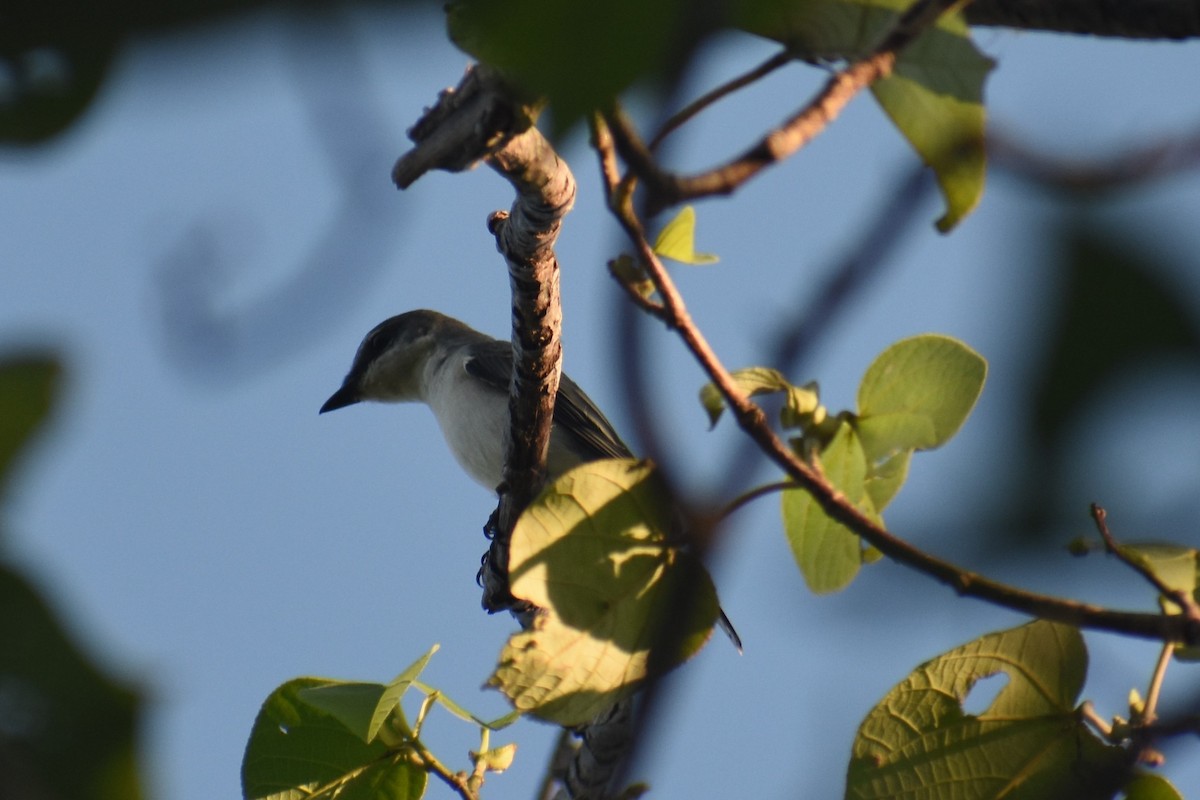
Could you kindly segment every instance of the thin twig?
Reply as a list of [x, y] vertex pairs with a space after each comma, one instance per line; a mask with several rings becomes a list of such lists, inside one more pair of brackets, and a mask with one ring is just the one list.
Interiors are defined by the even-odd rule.
[[793, 488], [799, 488], [795, 481], [781, 481], [757, 487], [739, 496], [725, 505], [717, 515], [719, 519], [725, 519], [752, 501], [775, 492], [781, 492]]
[[411, 739], [412, 751], [411, 759], [416, 765], [439, 778], [465, 800], [478, 800], [478, 794], [470, 787], [466, 773], [454, 773], [432, 754], [419, 739]]
[[727, 96], [759, 80], [794, 60], [796, 56], [785, 49], [769, 58], [754, 68], [709, 91], [686, 106], [667, 120], [648, 144], [649, 151], [655, 151], [665, 138], [707, 108]]
[[1123, 563], [1135, 571], [1154, 587], [1161, 595], [1180, 607], [1188, 618], [1194, 622], [1200, 623], [1200, 608], [1189, 591], [1174, 588], [1165, 583], [1159, 575], [1143, 561], [1133, 556], [1116, 541], [1107, 525], [1105, 509], [1094, 503], [1091, 506], [1091, 515], [1104, 542], [1107, 553], [1116, 557]]
[[1147, 690], [1147, 694], [1140, 717], [1137, 721], [1143, 725], [1153, 724], [1157, 719], [1157, 706], [1166, 671], [1175, 649], [1174, 644], [1166, 643], [1162, 648]]

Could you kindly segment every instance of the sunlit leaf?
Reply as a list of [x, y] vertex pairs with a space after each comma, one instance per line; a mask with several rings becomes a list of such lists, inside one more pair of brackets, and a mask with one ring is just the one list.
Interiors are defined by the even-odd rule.
[[[581, 465], [555, 481], [523, 513], [513, 533], [509, 566], [512, 594], [545, 610], [535, 617], [533, 628], [510, 637], [489, 684], [502, 690], [516, 708], [564, 725], [582, 724], [634, 690], [646, 675], [653, 646], [656, 663], [663, 667], [676, 664], [697, 651], [709, 638], [718, 613], [716, 594], [707, 572], [695, 557], [667, 542], [674, 515], [651, 464], [629, 460], [607, 460]], [[677, 645], [672, 652], [664, 652], [667, 633]]]
[[653, 245], [654, 252], [658, 255], [682, 263], [694, 265], [702, 265], [715, 263], [720, 259], [714, 254], [696, 252], [694, 243], [696, 222], [694, 208], [689, 205], [683, 207], [677, 215], [663, 227]]
[[[863, 560], [862, 544], [859, 538], [844, 526], [830, 518], [808, 492], [801, 489], [788, 489], [782, 492], [781, 507], [785, 531], [794, 556], [810, 590], [816, 593], [826, 593], [841, 590], [853, 580]], [[832, 441], [820, 454], [820, 466], [827, 479], [846, 496], [849, 501], [870, 516], [878, 519], [866, 490], [867, 464], [861, 444], [849, 423], [842, 423]]]
[[[896, 798], [1011, 798], [1015, 800], [1068, 797], [1078, 800], [1107, 797], [1125, 780], [1125, 751], [1102, 743], [1084, 724], [1074, 708], [1086, 675], [1087, 657], [1081, 634], [1069, 626], [1039, 621], [987, 635], [923, 663], [885, 697], [861, 723], [853, 746], [845, 797], [857, 800], [892, 800]], [[986, 709], [976, 715], [965, 712], [963, 704], [978, 680], [1003, 674], [1006, 682]]]
[[302, 691], [339, 683], [317, 678], [298, 678], [281, 685], [266, 700], [255, 721], [243, 760], [242, 771], [243, 797], [247, 799], [298, 800], [311, 797], [320, 789], [326, 789], [325, 797], [333, 797], [336, 789], [337, 800], [418, 800], [424, 793], [428, 775], [400, 754], [390, 754], [380, 739], [368, 744], [332, 714], [317, 708], [299, 696]]
[[903, 340], [890, 346], [869, 366], [858, 390], [858, 431], [869, 461], [875, 463], [907, 449], [927, 450], [940, 446], [958, 431], [976, 403], [986, 378], [987, 362], [963, 343], [946, 336], [927, 334]]
[[873, 465], [869, 468], [865, 486], [872, 505], [880, 514], [891, 501], [906, 480], [912, 455], [912, 450], [904, 450], [877, 465]]
[[331, 680], [321, 685], [300, 689], [297, 694], [300, 699], [314, 708], [329, 714], [366, 743], [374, 742], [376, 730], [372, 730], [372, 719], [386, 688], [378, 683], [344, 682]]

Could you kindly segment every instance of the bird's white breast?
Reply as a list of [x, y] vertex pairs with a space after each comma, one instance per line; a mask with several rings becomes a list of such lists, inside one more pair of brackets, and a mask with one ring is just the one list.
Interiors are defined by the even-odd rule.
[[465, 368], [465, 358], [456, 356], [439, 366], [428, 382], [425, 400], [435, 415], [443, 434], [457, 461], [470, 476], [490, 490], [494, 490], [502, 480], [504, 449], [508, 423], [507, 396], [469, 375]]

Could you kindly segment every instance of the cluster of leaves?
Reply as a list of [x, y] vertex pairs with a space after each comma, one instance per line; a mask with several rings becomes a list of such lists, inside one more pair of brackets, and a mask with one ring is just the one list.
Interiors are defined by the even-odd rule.
[[[485, 723], [418, 678], [437, 649], [436, 645], [387, 684], [352, 682], [321, 678], [298, 678], [281, 685], [268, 697], [255, 720], [243, 762], [243, 797], [286, 800], [296, 797], [387, 800], [416, 800], [424, 795], [430, 772], [435, 772], [469, 795], [478, 792], [486, 772], [502, 772], [512, 761], [516, 745], [489, 746], [490, 733], [511, 724], [517, 714]], [[471, 772], [452, 773], [427, 750], [420, 738], [421, 727], [434, 704], [480, 729], [480, 748], [472, 754]], [[409, 689], [415, 689], [425, 696], [413, 723], [409, 723], [401, 702]]]
[[[981, 393], [986, 375], [986, 361], [963, 343], [944, 335], [922, 335], [896, 342], [876, 358], [865, 373], [858, 390], [856, 411], [832, 415], [820, 403], [817, 385], [794, 386], [778, 371], [758, 366], [732, 374], [740, 388], [750, 396], [780, 392], [786, 398], [779, 417], [784, 428], [799, 431], [790, 441], [798, 454], [816, 468], [864, 514], [882, 524], [881, 513], [905, 482], [913, 452], [940, 447], [959, 430]], [[797, 488], [786, 488], [782, 494], [782, 511], [786, 535], [809, 588], [818, 594], [842, 589], [854, 579], [862, 563], [875, 560], [879, 554], [829, 515], [808, 491]], [[725, 406], [719, 391], [711, 383], [701, 391], [701, 400], [715, 425]]]

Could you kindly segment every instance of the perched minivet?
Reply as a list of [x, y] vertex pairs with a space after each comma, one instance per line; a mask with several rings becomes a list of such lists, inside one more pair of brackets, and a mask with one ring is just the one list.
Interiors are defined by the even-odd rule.
[[[509, 420], [508, 397], [513, 358], [512, 344], [484, 335], [459, 321], [434, 311], [415, 310], [384, 320], [366, 335], [340, 388], [321, 407], [320, 414], [363, 401], [425, 403], [432, 410], [457, 461], [471, 477], [492, 491], [501, 484]], [[633, 454], [591, 399], [565, 373], [560, 380], [547, 459], [547, 479], [553, 480], [580, 463], [607, 458], [633, 458]], [[740, 651], [741, 643], [722, 611], [721, 624]]]

